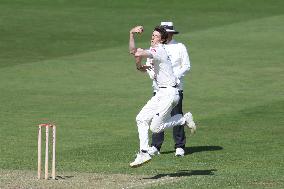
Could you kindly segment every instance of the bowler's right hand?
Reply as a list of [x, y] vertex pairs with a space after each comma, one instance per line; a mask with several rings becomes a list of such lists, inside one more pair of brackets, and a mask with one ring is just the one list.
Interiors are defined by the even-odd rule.
[[143, 33], [144, 29], [143, 26], [137, 26], [135, 27], [130, 30], [130, 34], [138, 33], [139, 34]]

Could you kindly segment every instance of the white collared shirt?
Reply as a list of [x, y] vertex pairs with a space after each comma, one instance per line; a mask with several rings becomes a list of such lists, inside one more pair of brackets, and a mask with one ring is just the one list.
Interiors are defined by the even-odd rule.
[[[164, 45], [164, 46], [171, 61], [172, 66], [174, 74], [178, 80], [178, 88], [179, 90], [183, 90], [183, 78], [185, 75], [190, 69], [190, 62], [186, 47], [185, 46], [184, 44], [176, 42], [175, 40], [171, 40], [167, 45]], [[153, 82], [152, 86], [154, 91], [158, 91], [158, 87], [156, 82], [154, 79], [154, 71], [152, 70], [147, 70], [147, 72], [149, 75], [152, 80], [153, 78]], [[147, 67], [148, 66], [152, 66], [152, 59], [148, 58], [146, 62]]]
[[149, 74], [151, 78], [155, 83], [156, 87], [164, 87], [173, 86], [177, 85], [178, 81], [174, 74], [173, 68], [168, 55], [165, 48], [165, 45], [161, 44], [151, 48], [150, 47], [149, 52], [152, 56], [152, 58], [148, 58], [146, 64], [151, 65], [152, 65], [152, 71], [147, 71]]

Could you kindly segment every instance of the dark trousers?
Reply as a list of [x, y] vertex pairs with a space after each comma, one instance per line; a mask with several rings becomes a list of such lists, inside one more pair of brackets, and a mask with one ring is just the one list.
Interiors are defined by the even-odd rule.
[[[186, 138], [183, 125], [181, 125], [173, 127], [173, 138], [175, 142], [175, 148], [185, 148], [186, 140]], [[154, 146], [160, 151], [162, 144], [164, 140], [164, 132], [159, 132], [161, 133], [153, 133], [152, 136], [152, 142], [151, 146]], [[177, 114], [183, 114], [182, 109], [183, 91], [179, 91], [179, 93], [180, 99], [178, 103], [172, 111], [171, 114], [171, 116], [173, 116]], [[154, 94], [155, 96], [155, 93]]]

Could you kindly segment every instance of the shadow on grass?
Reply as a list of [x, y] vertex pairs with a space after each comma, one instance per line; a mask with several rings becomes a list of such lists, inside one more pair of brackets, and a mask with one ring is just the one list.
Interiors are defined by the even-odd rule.
[[194, 146], [192, 147], [186, 147], [185, 150], [185, 155], [190, 154], [201, 152], [206, 151], [212, 151], [223, 150], [223, 147], [219, 146]]
[[[191, 147], [185, 147], [185, 155], [187, 155], [200, 152], [207, 151], [212, 151], [223, 150], [223, 147], [219, 146], [195, 146]], [[176, 151], [164, 151], [166, 152], [161, 152], [161, 154], [166, 154], [173, 153]]]
[[61, 180], [70, 179], [74, 177], [75, 176], [56, 176], [55, 179], [57, 180]]
[[142, 178], [145, 179], [159, 179], [163, 177], [182, 177], [186, 176], [203, 175], [214, 175], [214, 172], [218, 170], [214, 169], [211, 169], [209, 170], [181, 170], [175, 173], [159, 174], [152, 177], [146, 178]]

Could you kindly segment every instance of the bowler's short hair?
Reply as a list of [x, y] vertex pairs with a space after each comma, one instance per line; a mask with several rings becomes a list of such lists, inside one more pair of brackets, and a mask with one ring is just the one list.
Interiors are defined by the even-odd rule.
[[166, 43], [168, 38], [168, 34], [166, 30], [163, 26], [157, 26], [154, 28], [154, 32], [155, 31], [159, 32], [161, 36], [162, 42], [164, 45]]

